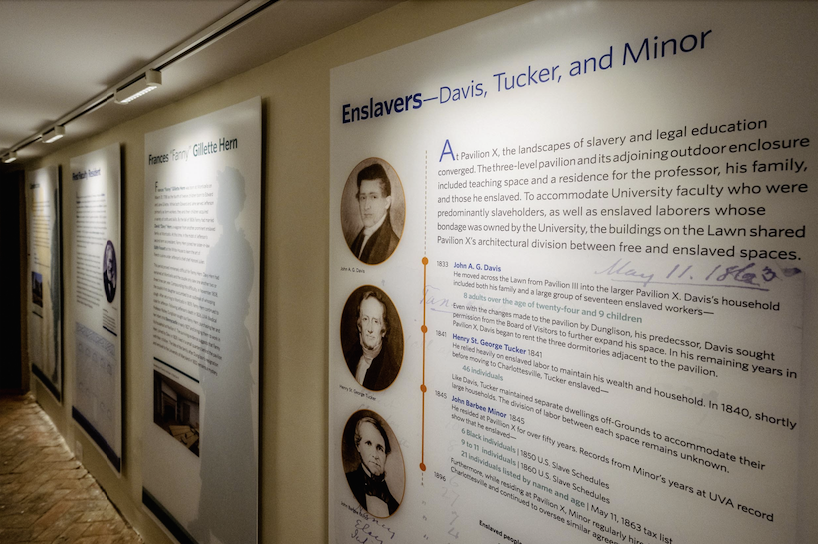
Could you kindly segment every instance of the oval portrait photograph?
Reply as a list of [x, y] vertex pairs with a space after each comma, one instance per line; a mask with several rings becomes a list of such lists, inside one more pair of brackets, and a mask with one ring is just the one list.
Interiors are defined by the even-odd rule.
[[396, 378], [401, 368], [404, 348], [404, 339], [400, 318], [393, 303], [383, 290], [371, 285], [358, 287], [348, 298], [342, 312], [340, 327], [341, 345], [346, 363], [352, 375], [361, 386], [373, 391], [380, 391], [390, 386]]
[[104, 291], [108, 302], [111, 303], [115, 296], [117, 281], [117, 266], [115, 249], [112, 241], [108, 240], [104, 251], [103, 268], [103, 275]]
[[382, 417], [370, 410], [359, 410], [352, 415], [345, 426], [342, 439], [342, 462], [347, 481], [354, 497], [367, 512], [378, 518], [390, 517], [398, 508], [403, 499], [405, 484], [405, 465], [397, 438], [392, 430]]
[[341, 217], [342, 229], [347, 245], [357, 259], [363, 263], [374, 265], [382, 263], [390, 257], [398, 246], [404, 228], [406, 213], [403, 187], [395, 170], [384, 160], [372, 157], [364, 160], [357, 164], [350, 174], [344, 187], [341, 203]]

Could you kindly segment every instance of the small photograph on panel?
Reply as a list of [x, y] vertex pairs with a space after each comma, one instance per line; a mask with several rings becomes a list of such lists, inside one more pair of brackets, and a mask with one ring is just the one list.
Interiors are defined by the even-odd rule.
[[32, 272], [32, 295], [33, 304], [43, 307], [43, 283], [42, 274], [36, 272]]
[[397, 248], [405, 225], [406, 209], [403, 188], [397, 173], [386, 161], [378, 158], [369, 158], [358, 163], [349, 176], [345, 185], [341, 202], [341, 220], [343, 233], [348, 246], [357, 259], [366, 264], [377, 265], [387, 260]]
[[154, 391], [153, 395], [154, 413], [154, 422], [195, 455], [199, 457], [200, 429], [200, 399], [198, 394], [183, 386], [166, 375], [154, 370]]
[[405, 465], [397, 438], [390, 427], [381, 416], [371, 410], [360, 410], [350, 417], [344, 429], [342, 440], [342, 461], [348, 484], [356, 500], [370, 514], [379, 518], [386, 518], [395, 513], [403, 499], [405, 487]]
[[103, 279], [106, 298], [109, 303], [113, 301], [115, 296], [117, 283], [117, 268], [116, 255], [113, 243], [109, 240], [106, 245], [104, 253], [103, 272]]
[[404, 339], [400, 318], [394, 305], [385, 292], [375, 286], [365, 285], [356, 289], [348, 298], [343, 309], [340, 326], [340, 337], [345, 360], [352, 375], [359, 384], [372, 391], [382, 391], [394, 382], [401, 368], [404, 349]]

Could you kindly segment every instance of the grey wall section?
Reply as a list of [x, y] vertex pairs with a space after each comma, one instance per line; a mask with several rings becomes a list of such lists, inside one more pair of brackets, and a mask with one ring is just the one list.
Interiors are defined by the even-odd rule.
[[[144, 134], [194, 118], [260, 95], [263, 102], [263, 164], [264, 198], [262, 284], [261, 512], [260, 542], [327, 542], [328, 329], [329, 183], [329, 69], [422, 38], [520, 4], [515, 1], [408, 1], [362, 22], [203, 91], [46, 157], [31, 168], [57, 164], [68, 170], [70, 158], [120, 141], [123, 151], [123, 242], [128, 283], [125, 293], [123, 322], [128, 326], [123, 345], [124, 405], [123, 473], [120, 480], [71, 420], [72, 388], [67, 386], [62, 407], [43, 391], [36, 393], [72, 449], [80, 442], [86, 464], [130, 522], [150, 544], [171, 542], [158, 525], [143, 511], [141, 459], [145, 380], [152, 379], [142, 363], [142, 285]], [[799, 498], [800, 542], [818, 542], [818, 471], [813, 460], [818, 443], [818, 422], [808, 416], [818, 412], [818, 399], [803, 396], [803, 427], [801, 489]], [[814, 361], [818, 338], [805, 337], [803, 375], [805, 391], [818, 390]], [[65, 338], [64, 384], [74, 384], [74, 338]], [[804, 329], [816, 330], [814, 316], [805, 316]], [[63, 262], [72, 262], [71, 248], [64, 244]], [[65, 311], [69, 316], [72, 292], [65, 291]], [[63, 229], [64, 240], [71, 240], [71, 233]]]

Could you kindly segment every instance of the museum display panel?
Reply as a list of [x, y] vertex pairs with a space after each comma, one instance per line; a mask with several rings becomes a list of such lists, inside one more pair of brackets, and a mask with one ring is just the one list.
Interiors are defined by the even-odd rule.
[[258, 536], [259, 368], [259, 316], [261, 193], [261, 99], [257, 98], [145, 135], [144, 331], [143, 348], [145, 371], [151, 375], [144, 388], [143, 503], [179, 542], [257, 542]]
[[122, 322], [123, 256], [121, 241], [121, 177], [120, 144], [113, 144], [102, 149], [70, 159], [70, 191], [67, 208], [72, 224], [72, 263], [71, 286], [76, 369], [74, 375], [73, 418], [101, 450], [114, 470], [120, 473], [122, 456], [122, 368], [121, 345], [124, 330]]
[[51, 166], [25, 173], [28, 234], [27, 290], [26, 291], [28, 327], [28, 351], [32, 372], [54, 396], [60, 402], [62, 394], [62, 302], [60, 204], [60, 180], [58, 167]]
[[[796, 542], [802, 382], [802, 325], [807, 278], [818, 262], [807, 237], [815, 223], [810, 189], [816, 74], [810, 52], [816, 50], [816, 11], [808, 4], [656, 4], [618, 3], [533, 3], [334, 69], [331, 74], [329, 374], [329, 529], [331, 542], [748, 542]], [[395, 321], [401, 325], [400, 362], [394, 357]]]

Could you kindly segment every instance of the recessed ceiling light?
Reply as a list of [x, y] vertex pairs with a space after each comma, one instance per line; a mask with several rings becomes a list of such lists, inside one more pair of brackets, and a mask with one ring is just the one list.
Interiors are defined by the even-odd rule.
[[10, 152], [6, 155], [2, 159], [4, 163], [9, 163], [14, 162], [17, 158], [17, 153], [12, 151], [13, 152]]

